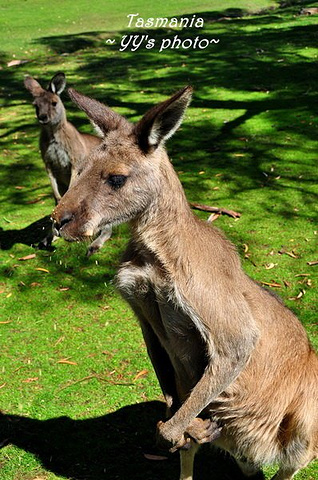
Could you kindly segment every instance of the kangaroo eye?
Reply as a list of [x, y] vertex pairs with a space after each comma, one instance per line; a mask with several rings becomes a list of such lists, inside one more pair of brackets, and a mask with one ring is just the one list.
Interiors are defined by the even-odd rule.
[[127, 179], [127, 176], [123, 175], [120, 175], [112, 174], [110, 175], [109, 175], [106, 181], [112, 188], [116, 190], [122, 187], [125, 183]]
[[52, 101], [52, 106], [55, 107], [57, 106], [57, 102], [56, 101]]

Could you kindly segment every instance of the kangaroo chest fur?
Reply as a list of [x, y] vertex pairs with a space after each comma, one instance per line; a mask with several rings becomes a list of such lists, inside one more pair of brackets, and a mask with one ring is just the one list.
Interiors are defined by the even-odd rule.
[[62, 144], [53, 138], [48, 144], [46, 149], [44, 153], [44, 161], [52, 166], [52, 167], [66, 169], [66, 170], [71, 167], [70, 157], [68, 153]]
[[[177, 385], [180, 385], [179, 394], [181, 402], [186, 397], [202, 375], [206, 363], [204, 342], [191, 317], [186, 305], [174, 289], [160, 267], [138, 258], [138, 261], [132, 260], [124, 262], [120, 267], [117, 277], [117, 286], [121, 294], [129, 303], [139, 319], [143, 332], [145, 327], [153, 332], [168, 355], [173, 368]], [[144, 338], [149, 349], [147, 336]]]
[[[69, 153], [63, 143], [58, 138], [52, 137], [43, 145], [42, 143], [41, 147], [42, 157], [50, 176], [52, 176], [56, 182], [58, 187], [59, 193], [62, 197], [68, 188], [70, 183], [72, 166], [71, 159]], [[52, 178], [51, 181], [52, 184]]]

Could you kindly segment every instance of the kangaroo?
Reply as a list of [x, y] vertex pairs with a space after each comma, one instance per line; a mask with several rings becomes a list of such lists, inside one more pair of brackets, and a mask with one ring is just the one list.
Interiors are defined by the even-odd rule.
[[[96, 136], [84, 133], [80, 133], [71, 123], [67, 121], [65, 108], [60, 96], [64, 89], [66, 84], [66, 78], [64, 73], [60, 72], [53, 76], [47, 89], [42, 88], [40, 84], [31, 76], [26, 76], [24, 80], [24, 85], [34, 98], [33, 106], [35, 106], [37, 118], [41, 126], [40, 143], [40, 150], [51, 184], [56, 204], [60, 201], [61, 197], [65, 194], [72, 182], [75, 182], [78, 175], [82, 168], [86, 158], [90, 151], [101, 143], [102, 139]], [[111, 235], [111, 230], [108, 226], [94, 241], [90, 246], [88, 250], [88, 255], [90, 255], [99, 249]], [[52, 240], [51, 236], [44, 241], [50, 244]]]
[[280, 465], [274, 480], [291, 480], [295, 473], [318, 456], [318, 359], [299, 320], [283, 304], [281, 300], [258, 285], [243, 272], [236, 249], [217, 228], [193, 216], [179, 180], [165, 151], [165, 142], [179, 127], [192, 95], [192, 87], [186, 87], [150, 110], [134, 125], [108, 107], [71, 89], [69, 93], [73, 100], [104, 133], [103, 143], [92, 151], [76, 184], [68, 190], [52, 214], [55, 232], [68, 241], [81, 241], [106, 226], [129, 222], [131, 229], [131, 238], [117, 274], [117, 286], [138, 317], [148, 352], [170, 411], [168, 420], [158, 422], [158, 437], [173, 450], [180, 450], [182, 480], [192, 480], [194, 456], [201, 443], [210, 442], [233, 455], [245, 478], [260, 478], [262, 465], [272, 463]]

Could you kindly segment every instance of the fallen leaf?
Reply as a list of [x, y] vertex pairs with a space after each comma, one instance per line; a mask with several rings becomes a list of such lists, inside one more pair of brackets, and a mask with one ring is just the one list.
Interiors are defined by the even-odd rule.
[[58, 361], [57, 362], [57, 363], [62, 364], [77, 365], [77, 363], [69, 360], [67, 359], [62, 359]]
[[270, 263], [265, 265], [265, 269], [269, 270], [275, 267], [276, 265], [277, 267], [277, 263]]
[[19, 261], [25, 261], [36, 258], [36, 253], [35, 255], [34, 253], [23, 257], [18, 258]]
[[43, 286], [39, 283], [37, 282], [33, 282], [29, 285], [32, 287], [38, 287], [39, 285], [39, 287]]
[[144, 377], [148, 374], [148, 370], [147, 369], [143, 369], [145, 370], [142, 370], [138, 373], [137, 374], [134, 378], [134, 382], [135, 381], [140, 378]]
[[54, 343], [54, 348], [56, 346], [64, 340], [65, 338], [66, 337], [62, 336]]
[[300, 257], [293, 252], [295, 251], [290, 252], [286, 251], [283, 247], [278, 253], [281, 254], [285, 254], [293, 258], [297, 259]]
[[283, 280], [284, 285], [289, 288], [291, 287], [291, 283], [286, 280]]
[[106, 355], [112, 357], [113, 355], [114, 354], [110, 352], [105, 350], [105, 351], [100, 352], [104, 355]]
[[168, 460], [168, 457], [160, 455], [156, 455], [144, 453], [144, 457], [149, 460], [156, 461], [161, 461]]
[[219, 213], [214, 213], [212, 214], [208, 217], [207, 222], [212, 222], [218, 219], [219, 218], [221, 214]]
[[290, 300], [298, 300], [304, 296], [306, 292], [305, 290], [301, 290], [297, 296], [295, 297], [290, 298]]
[[35, 269], [38, 271], [42, 271], [46, 273], [50, 273], [49, 270], [48, 270], [40, 267]]
[[0, 324], [7, 324], [12, 323], [12, 321], [0, 321]]
[[20, 65], [28, 62], [28, 60], [12, 60], [7, 63], [7, 67], [18, 66]]
[[4, 387], [6, 384], [7, 383], [2, 383], [4, 384], [0, 385], [0, 389]]
[[296, 274], [295, 277], [304, 277], [311, 276], [311, 274], [308, 274], [304, 273], [302, 274]]
[[310, 261], [306, 263], [310, 266], [313, 266], [318, 264], [318, 261]]
[[247, 253], [249, 249], [249, 248], [247, 244], [243, 244], [244, 249], [244, 253]]
[[10, 298], [12, 295], [12, 293], [10, 293], [6, 295], [6, 298]]
[[13, 188], [20, 190], [24, 189], [26, 187], [22, 186], [16, 186]]
[[99, 307], [104, 310], [109, 310], [111, 307], [108, 305], [100, 305]]
[[282, 285], [278, 283], [274, 283], [274, 282], [272, 283], [261, 281], [262, 284], [268, 286], [276, 288], [281, 288], [282, 286]]
[[291, 257], [296, 259], [300, 257], [297, 255], [292, 251], [293, 252], [287, 252], [286, 250], [285, 254]]
[[24, 380], [23, 379], [23, 383], [29, 383], [33, 382], [38, 381], [38, 377], [33, 377], [35, 378], [28, 378]]
[[59, 287], [58, 290], [61, 291], [66, 291], [70, 290], [70, 287]]

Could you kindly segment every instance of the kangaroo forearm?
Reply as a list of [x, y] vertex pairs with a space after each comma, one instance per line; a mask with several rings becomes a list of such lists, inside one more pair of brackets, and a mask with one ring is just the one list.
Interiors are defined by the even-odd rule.
[[[191, 421], [196, 417], [231, 384], [245, 367], [258, 340], [259, 336], [259, 332], [255, 326], [247, 304], [242, 302], [240, 306], [241, 311], [239, 328], [229, 322], [226, 326], [227, 333], [229, 338], [224, 342], [224, 332], [217, 329], [217, 322], [215, 321], [213, 336], [207, 342], [207, 350], [210, 351], [208, 364], [202, 376], [192, 390], [187, 398], [169, 422], [174, 431], [182, 435]], [[228, 302], [226, 314], [228, 318], [234, 318], [237, 314], [236, 306]]]
[[232, 383], [245, 366], [248, 359], [247, 358], [234, 366], [231, 361], [224, 359], [219, 359], [217, 364], [213, 363], [206, 368], [205, 372], [199, 381], [193, 389], [187, 399], [173, 416], [166, 424], [171, 430], [171, 437], [176, 438], [181, 437], [192, 420], [196, 417]]

